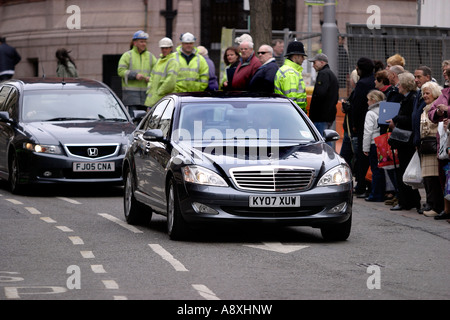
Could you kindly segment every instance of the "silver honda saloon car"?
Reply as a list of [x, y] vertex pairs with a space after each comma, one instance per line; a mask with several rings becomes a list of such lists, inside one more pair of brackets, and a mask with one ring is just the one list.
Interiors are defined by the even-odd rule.
[[167, 216], [167, 233], [172, 240], [184, 239], [192, 230], [191, 226], [206, 223], [220, 223], [231, 222], [241, 224], [247, 223], [268, 222], [291, 226], [310, 226], [320, 228], [324, 240], [346, 240], [350, 235], [352, 219], [352, 179], [351, 170], [344, 160], [325, 142], [339, 139], [337, 132], [328, 129], [322, 137], [304, 112], [289, 99], [278, 95], [266, 95], [238, 92], [174, 93], [161, 99], [140, 123], [131, 138], [132, 142], [123, 162], [124, 192], [124, 213], [128, 224], [139, 224], [149, 220], [153, 212]]
[[122, 165], [130, 135], [136, 127], [126, 109], [109, 87], [98, 81], [86, 79], [39, 78], [28, 78], [11, 80], [0, 83], [0, 178], [9, 181], [10, 188], [13, 193], [24, 191], [25, 187], [32, 184], [95, 183], [122, 184]]

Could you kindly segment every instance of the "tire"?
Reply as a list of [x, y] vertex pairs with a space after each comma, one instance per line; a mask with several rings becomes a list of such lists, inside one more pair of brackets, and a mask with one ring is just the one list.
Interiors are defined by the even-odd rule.
[[321, 233], [324, 240], [329, 241], [345, 241], [349, 237], [351, 230], [352, 221], [352, 217], [350, 215], [350, 218], [346, 221], [342, 223], [333, 225], [329, 225], [321, 227]]
[[175, 186], [175, 181], [171, 180], [169, 185], [167, 197], [167, 232], [171, 240], [181, 240], [185, 238], [187, 226], [181, 214], [178, 199], [178, 197]]
[[24, 191], [24, 187], [23, 186], [19, 184], [19, 168], [17, 156], [14, 151], [9, 162], [9, 176], [8, 180], [9, 186], [11, 193], [16, 194], [20, 194]]
[[132, 174], [130, 168], [125, 171], [124, 182], [124, 212], [125, 218], [128, 224], [133, 225], [145, 224], [150, 222], [152, 215], [151, 209], [146, 206], [138, 201], [136, 199], [134, 195], [134, 186]]

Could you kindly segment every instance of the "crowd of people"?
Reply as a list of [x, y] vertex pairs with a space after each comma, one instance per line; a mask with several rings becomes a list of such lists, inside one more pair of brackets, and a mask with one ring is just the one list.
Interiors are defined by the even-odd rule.
[[[417, 66], [412, 73], [405, 68], [406, 61], [399, 53], [387, 58], [386, 64], [363, 57], [358, 60], [356, 70], [357, 76], [353, 83], [354, 87], [347, 100], [342, 100], [342, 110], [345, 114], [344, 125], [345, 135], [340, 153], [352, 167], [356, 183], [354, 190], [356, 197], [371, 202], [382, 202], [391, 206], [390, 210], [395, 211], [416, 209], [418, 213], [439, 220], [450, 221], [450, 196], [447, 196], [447, 177], [449, 173], [450, 138], [447, 140], [449, 95], [450, 60], [442, 62], [442, 70], [445, 80], [441, 87], [433, 77], [431, 68], [424, 66]], [[390, 143], [394, 158], [394, 166], [384, 167], [380, 165], [380, 146], [375, 138], [387, 133], [393, 134], [394, 130], [402, 129], [407, 136], [402, 143]], [[420, 160], [421, 185], [404, 182], [403, 176], [416, 153]], [[395, 116], [383, 123], [379, 123], [380, 113], [380, 105], [383, 102], [399, 103], [399, 109]], [[425, 199], [421, 199], [419, 188], [425, 189]]]

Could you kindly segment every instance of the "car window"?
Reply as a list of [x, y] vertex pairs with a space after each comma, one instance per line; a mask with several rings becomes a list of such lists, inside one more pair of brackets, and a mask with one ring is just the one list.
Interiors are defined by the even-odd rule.
[[18, 112], [17, 106], [18, 98], [18, 94], [17, 89], [13, 88], [12, 88], [10, 92], [9, 96], [6, 102], [5, 101], [4, 110], [8, 112], [10, 117], [12, 118], [16, 118], [17, 120]]
[[0, 88], [0, 111], [7, 111], [5, 106], [5, 102], [11, 89], [11, 87], [9, 86], [4, 86]]
[[182, 140], [224, 140], [237, 139], [300, 140], [315, 141], [316, 139], [308, 124], [298, 111], [289, 103], [269, 103], [247, 102], [237, 102], [210, 104], [206, 103], [189, 103], [183, 104], [180, 115], [179, 128], [179, 133]]
[[169, 101], [168, 99], [162, 101], [157, 105], [153, 107], [140, 129], [145, 131], [148, 130], [153, 129], [157, 129], [162, 116], [167, 105]]
[[169, 132], [175, 104], [173, 100], [170, 100], [162, 116], [158, 126], [163, 132], [164, 133], [164, 137], [167, 137]]
[[73, 120], [83, 119], [88, 120], [105, 120], [128, 121], [126, 114], [114, 96], [107, 90], [99, 89], [101, 90], [52, 90], [26, 91], [24, 94], [23, 103], [22, 118], [24, 122], [39, 121], [50, 121]]

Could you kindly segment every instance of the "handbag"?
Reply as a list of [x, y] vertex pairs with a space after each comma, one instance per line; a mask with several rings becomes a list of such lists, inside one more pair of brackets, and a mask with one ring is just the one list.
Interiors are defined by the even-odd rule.
[[441, 120], [438, 125], [439, 142], [438, 159], [443, 160], [449, 159], [449, 157], [447, 151], [447, 138], [448, 136], [446, 128], [445, 128], [443, 123]]
[[419, 151], [420, 154], [432, 154], [436, 155], [437, 153], [437, 138], [432, 136], [429, 136], [425, 137], [420, 140]]
[[404, 184], [411, 186], [414, 189], [423, 188], [423, 180], [421, 166], [420, 158], [418, 152], [419, 151], [416, 151], [410, 161], [403, 175], [403, 180]]
[[412, 131], [398, 128], [399, 127], [395, 127], [392, 131], [392, 132], [388, 140], [389, 145], [393, 148], [397, 149], [404, 146], [408, 144], [410, 144], [412, 137]]
[[399, 165], [397, 151], [396, 149], [392, 149], [388, 142], [389, 137], [393, 133], [388, 132], [378, 136], [374, 138], [375, 143], [377, 150], [378, 167], [388, 169], [394, 168], [394, 165]]

